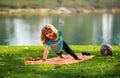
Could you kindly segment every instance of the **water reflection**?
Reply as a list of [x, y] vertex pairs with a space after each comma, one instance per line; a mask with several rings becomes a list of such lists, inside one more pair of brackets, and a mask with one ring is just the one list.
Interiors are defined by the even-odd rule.
[[25, 44], [31, 45], [32, 41], [33, 36], [32, 38], [29, 37], [33, 35], [30, 35], [33, 33], [29, 32], [30, 30], [30, 26], [25, 23], [24, 22], [23, 20], [19, 19], [14, 19], [14, 24], [15, 28], [14, 26], [15, 34], [14, 33], [15, 37], [15, 41], [16, 45], [20, 45]]
[[103, 42], [106, 43], [111, 43], [112, 33], [113, 19], [113, 15], [111, 14], [105, 14], [107, 13], [103, 14], [102, 19], [102, 28], [103, 38]]
[[95, 19], [93, 22], [93, 34], [92, 32], [93, 36], [92, 34], [93, 40], [93, 44], [99, 44], [98, 41], [99, 38], [97, 37], [99, 37], [97, 32], [99, 32], [98, 28], [99, 30], [99, 26], [97, 25], [98, 23], [99, 22]]
[[46, 24], [52, 24], [52, 18], [51, 18], [47, 16], [47, 17], [42, 18], [42, 21], [41, 19], [40, 24], [41, 28], [40, 29]]
[[69, 44], [76, 45], [100, 45], [103, 43], [108, 43], [114, 45], [120, 45], [120, 30], [119, 32], [120, 26], [119, 27], [120, 23], [119, 21], [120, 19], [120, 14], [112, 14], [107, 13], [103, 14], [87, 14], [69, 15], [64, 15], [64, 17], [62, 17], [62, 19], [65, 23], [63, 24], [64, 26], [59, 27], [59, 24], [58, 24], [60, 17], [59, 15], [47, 16], [22, 16], [18, 17], [14, 16], [0, 16], [0, 45], [41, 45], [40, 36], [40, 30], [44, 24], [48, 24], [46, 23], [52, 24], [57, 28], [62, 30], [63, 32], [63, 37], [65, 41]]
[[[47, 17], [46, 17], [42, 19], [41, 20], [37, 26], [31, 25], [29, 23], [25, 22], [25, 20], [19, 18], [15, 18], [13, 21], [13, 24], [14, 28], [13, 26], [14, 33], [10, 36], [9, 37], [6, 41], [7, 42], [11, 45], [11, 44], [14, 45], [34, 45], [32, 44], [37, 45], [41, 45], [42, 44], [40, 40], [40, 33], [41, 35], [40, 31], [41, 27], [45, 25], [43, 24], [50, 23], [51, 24], [52, 23], [52, 19]], [[7, 21], [10, 22], [10, 20]], [[7, 24], [9, 25], [11, 24]], [[9, 27], [11, 26], [7, 26]], [[9, 29], [11, 28], [7, 28]]]

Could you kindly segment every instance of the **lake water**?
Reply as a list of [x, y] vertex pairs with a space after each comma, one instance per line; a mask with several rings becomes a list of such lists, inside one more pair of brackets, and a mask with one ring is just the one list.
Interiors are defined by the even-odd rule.
[[[113, 45], [120, 45], [120, 14], [117, 14], [105, 13], [103, 14], [77, 14], [71, 15], [73, 14], [67, 15], [58, 15], [40, 16], [0, 16], [0, 45], [40, 45], [42, 44], [40, 38], [40, 30], [44, 24], [53, 24], [57, 29], [61, 29], [63, 32], [63, 37], [65, 41], [69, 44], [74, 45], [100, 45], [104, 43], [107, 43]], [[61, 19], [64, 21], [64, 24], [60, 25], [58, 21]]]

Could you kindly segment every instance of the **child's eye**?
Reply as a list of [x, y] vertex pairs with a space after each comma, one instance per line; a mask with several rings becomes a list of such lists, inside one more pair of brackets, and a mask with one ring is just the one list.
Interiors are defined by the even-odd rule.
[[54, 33], [51, 31], [49, 31], [44, 34], [48, 35]]

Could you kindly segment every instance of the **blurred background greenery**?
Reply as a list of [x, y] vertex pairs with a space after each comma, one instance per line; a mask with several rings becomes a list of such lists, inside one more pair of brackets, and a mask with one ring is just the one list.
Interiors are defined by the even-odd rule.
[[107, 9], [114, 8], [120, 8], [120, 0], [0, 0], [0, 8], [15, 8], [13, 9], [18, 8], [53, 8], [62, 7], [60, 6], [64, 7], [68, 7], [77, 8], [77, 7], [84, 8], [92, 8], [90, 7], [95, 8], [109, 8]]

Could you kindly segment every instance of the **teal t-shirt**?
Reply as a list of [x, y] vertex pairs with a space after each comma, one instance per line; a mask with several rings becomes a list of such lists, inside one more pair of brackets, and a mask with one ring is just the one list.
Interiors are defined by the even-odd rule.
[[60, 30], [58, 30], [58, 40], [54, 41], [55, 40], [47, 40], [46, 45], [50, 46], [53, 51], [57, 53], [60, 53], [61, 52], [63, 48], [63, 44], [62, 31]]

